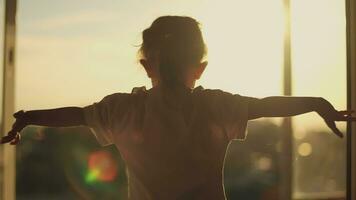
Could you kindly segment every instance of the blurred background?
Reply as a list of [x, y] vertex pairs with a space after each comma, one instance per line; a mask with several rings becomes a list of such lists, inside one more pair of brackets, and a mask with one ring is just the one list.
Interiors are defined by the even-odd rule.
[[[200, 22], [208, 49], [208, 67], [198, 84], [206, 88], [217, 88], [233, 93], [261, 98], [274, 95], [319, 96], [326, 98], [338, 109], [346, 109], [346, 33], [345, 2], [338, 0], [291, 0], [288, 5], [282, 0], [186, 0], [176, 1], [154, 0], [150, 1], [128, 0], [75, 0], [50, 1], [46, 0], [18, 0], [16, 21], [15, 82], [15, 110], [46, 109], [67, 106], [85, 106], [101, 100], [106, 95], [117, 92], [130, 92], [133, 87], [142, 86], [151, 87], [150, 82], [137, 60], [137, 51], [141, 41], [141, 32], [157, 17], [163, 15], [185, 15], [194, 17]], [[274, 199], [284, 200], [286, 191], [294, 199], [303, 200], [332, 199], [337, 200], [345, 199], [346, 189], [346, 139], [340, 139], [331, 133], [315, 112], [292, 118], [291, 124], [283, 119], [277, 118], [262, 119], [249, 122], [246, 141], [233, 141], [228, 150], [224, 173], [225, 189], [229, 199], [269, 200]], [[55, 128], [30, 126], [23, 130], [23, 140], [16, 148], [16, 199], [125, 199], [127, 191], [127, 181], [124, 164], [119, 153], [113, 146], [101, 148], [87, 127]], [[0, 40], [4, 41], [4, 0], [0, 0]], [[346, 127], [343, 122], [337, 125], [345, 133]], [[3, 51], [0, 47], [0, 61], [3, 62]], [[0, 180], [7, 174], [0, 173]], [[285, 75], [289, 68], [291, 76]]]

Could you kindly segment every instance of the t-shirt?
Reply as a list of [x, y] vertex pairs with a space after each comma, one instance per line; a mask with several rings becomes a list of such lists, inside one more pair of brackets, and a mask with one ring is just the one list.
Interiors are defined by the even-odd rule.
[[101, 100], [83, 108], [86, 122], [96, 137], [99, 143], [103, 146], [113, 144], [118, 148], [127, 167], [129, 193], [127, 197], [131, 200], [221, 200], [226, 199], [223, 184], [223, 169], [226, 150], [231, 140], [236, 139], [244, 139], [248, 116], [248, 107], [247, 98], [237, 94], [233, 94], [215, 89], [205, 89], [200, 86], [193, 89], [186, 88], [175, 92], [163, 92], [163, 89], [157, 86], [148, 90], [144, 87], [134, 88], [131, 93], [116, 93], [106, 96]]

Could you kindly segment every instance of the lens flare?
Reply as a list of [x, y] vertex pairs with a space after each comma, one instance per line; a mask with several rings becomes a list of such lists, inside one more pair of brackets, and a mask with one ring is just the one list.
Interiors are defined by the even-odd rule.
[[118, 173], [118, 163], [115, 161], [110, 153], [106, 151], [97, 151], [90, 154], [88, 160], [88, 171], [85, 177], [86, 184], [87, 183], [92, 183], [100, 181], [101, 182], [110, 182], [114, 180], [117, 177]]
[[312, 145], [309, 143], [306, 142], [301, 144], [298, 147], [298, 151], [299, 155], [303, 156], [304, 157], [308, 156], [312, 154]]

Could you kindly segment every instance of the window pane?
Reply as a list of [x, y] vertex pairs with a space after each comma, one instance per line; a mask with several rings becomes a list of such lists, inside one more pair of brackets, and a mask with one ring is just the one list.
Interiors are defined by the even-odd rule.
[[[110, 0], [100, 1], [51, 1], [39, 0], [34, 2], [19, 1], [17, 52], [16, 109], [40, 109], [74, 105], [83, 106], [94, 102], [111, 93], [118, 92], [130, 92], [133, 87], [145, 85], [150, 88], [150, 83], [143, 70], [136, 62], [136, 52], [141, 41], [140, 33], [157, 17], [168, 14], [193, 16], [201, 22], [209, 52], [208, 58], [209, 66], [199, 83], [206, 88], [218, 88], [229, 92], [258, 97], [273, 95], [281, 95], [282, 83], [283, 17], [282, 2], [278, 0], [265, 1], [249, 0], [227, 0], [223, 1], [203, 0], [166, 1], [162, 0], [148, 1], [116, 1]], [[57, 129], [28, 127], [25, 131], [23, 143], [17, 149], [17, 194], [19, 199], [59, 197], [63, 198], [97, 196], [111, 198], [125, 195], [126, 182], [124, 165], [118, 152], [111, 148], [100, 148], [87, 129], [76, 128], [72, 129]], [[225, 178], [225, 185], [229, 198], [262, 199], [277, 198], [279, 173], [278, 161], [283, 155], [278, 150], [280, 130], [278, 120], [259, 120], [250, 123], [248, 136], [245, 142], [234, 141], [231, 145], [226, 159]], [[109, 181], [100, 180], [90, 168], [90, 161], [92, 157], [116, 163], [115, 176]], [[47, 182], [50, 175], [52, 183]]]
[[[262, 97], [273, 95], [282, 95], [283, 28], [283, 11], [282, 0], [271, 1], [241, 0], [239, 1], [207, 1], [203, 6], [204, 13], [202, 17], [207, 43], [209, 47], [209, 64], [206, 73], [201, 82], [205, 85], [212, 88], [219, 88], [249, 96]], [[279, 199], [279, 189], [281, 177], [280, 164], [284, 156], [280, 149], [282, 132], [279, 119], [264, 119], [249, 122], [248, 133], [246, 141], [232, 141], [226, 157], [224, 182], [228, 199], [243, 199], [256, 200]], [[210, 13], [219, 13], [214, 15]]]
[[[293, 64], [293, 95], [304, 96], [320, 96], [325, 98], [331, 102], [337, 109], [346, 109], [346, 58], [345, 5], [344, 1], [332, 0], [299, 0], [297, 1], [292, 1], [292, 42]], [[297, 198], [319, 199], [325, 196], [329, 198], [334, 197], [344, 197], [346, 186], [346, 139], [340, 139], [329, 130], [322, 120], [316, 113], [313, 113], [294, 118], [294, 136], [295, 140], [294, 153], [294, 196]], [[337, 123], [338, 127], [345, 133], [345, 123]]]

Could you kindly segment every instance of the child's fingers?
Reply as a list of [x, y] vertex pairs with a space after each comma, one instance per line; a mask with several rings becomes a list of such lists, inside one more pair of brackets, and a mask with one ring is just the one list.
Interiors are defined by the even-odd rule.
[[0, 144], [4, 144], [9, 142], [10, 141], [12, 140], [8, 140], [11, 138], [7, 138], [10, 136], [5, 136], [0, 139]]
[[7, 134], [9, 135], [2, 137], [0, 142], [1, 144], [8, 143], [14, 139], [16, 136], [17, 134], [18, 133], [12, 130]]
[[355, 112], [355, 110], [341, 110], [338, 112], [345, 114], [343, 115], [351, 114]]
[[10, 135], [6, 136], [5, 135], [2, 139], [1, 137], [1, 144], [9, 143], [9, 142], [13, 140], [15, 136], [11, 136]]
[[15, 139], [10, 142], [10, 145], [17, 145], [19, 143], [21, 139], [21, 135], [19, 134], [17, 134], [15, 138]]
[[0, 144], [8, 143], [15, 139], [19, 132], [20, 134], [21, 130], [25, 127], [19, 120], [15, 120], [17, 121], [13, 124], [12, 128], [13, 129], [8, 132], [7, 136], [2, 137], [0, 141]]
[[349, 115], [347, 116], [342, 116], [338, 117], [335, 121], [345, 121], [352, 122], [356, 121], [356, 117], [354, 117]]
[[333, 121], [325, 121], [328, 126], [335, 134], [341, 138], [343, 138], [343, 134], [336, 126], [335, 122]]
[[[25, 126], [21, 119], [16, 119], [15, 123], [12, 126], [12, 130], [9, 131], [7, 135], [7, 136], [2, 137], [0, 140], [0, 144], [8, 143], [15, 139], [17, 139], [16, 138], [18, 134]], [[25, 112], [22, 110], [20, 111], [15, 113], [14, 116], [15, 117], [19, 117]], [[15, 143], [17, 142], [19, 141], [15, 141]]]
[[352, 117], [348, 117], [347, 121], [351, 121], [356, 122], [356, 117], [354, 117], [350, 116]]
[[355, 119], [356, 117], [352, 116], [352, 114], [356, 111], [352, 110], [342, 110], [344, 111], [339, 111], [335, 112], [334, 120], [337, 121], [355, 121], [356, 119]]
[[345, 115], [350, 115], [356, 111], [352, 110], [342, 110], [344, 111], [339, 111], [340, 114]]

